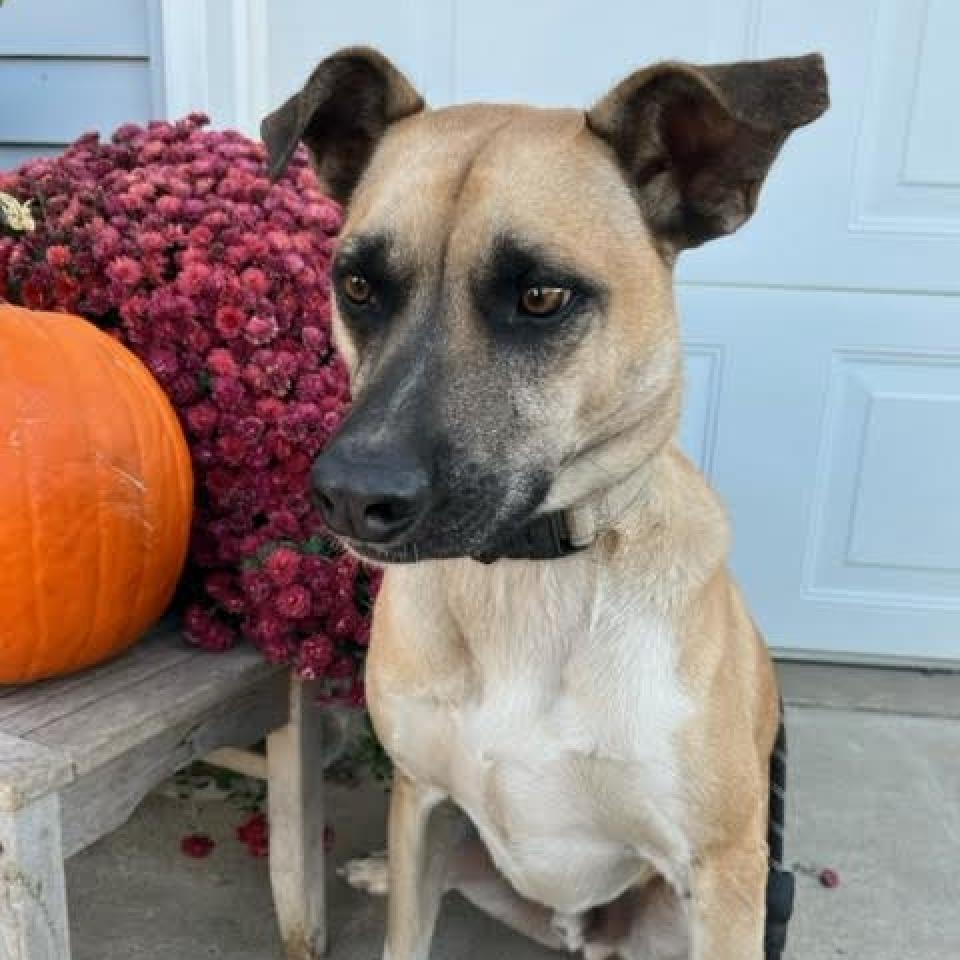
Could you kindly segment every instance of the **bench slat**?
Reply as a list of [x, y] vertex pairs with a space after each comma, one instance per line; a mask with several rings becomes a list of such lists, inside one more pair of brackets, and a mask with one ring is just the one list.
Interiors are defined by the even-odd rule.
[[54, 746], [70, 757], [79, 776], [109, 761], [161, 732], [197, 716], [213, 705], [232, 698], [259, 682], [276, 674], [285, 672], [283, 667], [269, 664], [253, 649], [237, 649], [227, 654], [201, 653], [131, 685], [103, 696], [70, 714], [34, 728], [27, 737], [32, 742]]
[[168, 628], [147, 635], [125, 654], [104, 664], [64, 677], [26, 685], [2, 687], [5, 695], [0, 700], [0, 730], [11, 735], [25, 735], [35, 727], [54, 719], [68, 716], [109, 692], [122, 689], [185, 660], [202, 655], [200, 651], [188, 646], [177, 632]]

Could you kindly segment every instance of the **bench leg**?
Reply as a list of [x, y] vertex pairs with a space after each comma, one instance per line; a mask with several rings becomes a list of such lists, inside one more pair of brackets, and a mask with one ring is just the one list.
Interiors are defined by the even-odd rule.
[[59, 795], [50, 794], [15, 812], [0, 812], [0, 960], [69, 960], [70, 952], [66, 894], [62, 853]]
[[268, 810], [270, 829], [270, 873], [274, 899], [281, 934], [289, 960], [317, 960], [326, 949], [323, 835], [324, 831], [322, 711], [315, 703], [315, 685], [293, 677], [291, 684], [290, 720], [287, 726], [269, 735], [267, 744]]

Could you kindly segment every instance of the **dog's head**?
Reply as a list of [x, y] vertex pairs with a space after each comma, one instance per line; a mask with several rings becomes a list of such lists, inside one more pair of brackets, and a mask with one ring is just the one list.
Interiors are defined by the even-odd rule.
[[563, 508], [625, 476], [667, 443], [675, 431], [680, 403], [680, 349], [673, 302], [672, 266], [679, 251], [736, 230], [753, 212], [764, 176], [789, 132], [819, 116], [827, 105], [826, 78], [820, 56], [705, 67], [670, 62], [640, 70], [623, 81], [587, 112], [476, 104], [432, 111], [397, 69], [375, 50], [341, 50], [319, 64], [302, 90], [265, 120], [262, 131], [275, 177], [302, 140], [327, 191], [348, 207], [333, 270], [335, 339], [350, 369], [355, 402], [351, 413], [314, 467], [314, 482], [330, 527], [359, 553], [385, 561], [395, 547], [415, 548], [421, 558], [493, 553], [498, 543], [538, 511]]

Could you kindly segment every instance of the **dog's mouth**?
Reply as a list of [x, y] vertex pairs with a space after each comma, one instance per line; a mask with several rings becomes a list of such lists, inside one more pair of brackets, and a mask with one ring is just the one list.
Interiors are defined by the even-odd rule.
[[377, 543], [345, 537], [339, 538], [346, 548], [364, 560], [380, 565], [417, 563], [422, 561], [464, 558], [478, 559], [497, 555], [500, 547], [533, 518], [546, 495], [546, 484], [537, 484], [521, 499], [503, 492], [497, 497], [449, 499], [429, 512], [415, 528], [395, 542]]
[[378, 564], [407, 564], [430, 560], [454, 559], [478, 556], [490, 551], [491, 545], [498, 540], [497, 536], [462, 535], [451, 531], [445, 533], [442, 529], [432, 535], [425, 531], [394, 543], [381, 544], [341, 537], [341, 541], [346, 548], [363, 559]]
[[[399, 545], [391, 547], [361, 542], [340, 538], [346, 548], [364, 560], [380, 565], [414, 563], [427, 559], [442, 559], [441, 557], [426, 551], [414, 542]], [[448, 559], [458, 555], [466, 555], [453, 553], [442, 557]]]

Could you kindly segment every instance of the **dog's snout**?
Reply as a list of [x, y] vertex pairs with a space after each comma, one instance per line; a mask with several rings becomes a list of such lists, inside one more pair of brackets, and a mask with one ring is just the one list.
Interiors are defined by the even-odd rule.
[[396, 456], [367, 460], [350, 458], [334, 447], [318, 457], [312, 468], [312, 485], [326, 523], [332, 532], [361, 542], [382, 544], [397, 540], [412, 529], [427, 509], [430, 487], [428, 472], [415, 460]]

